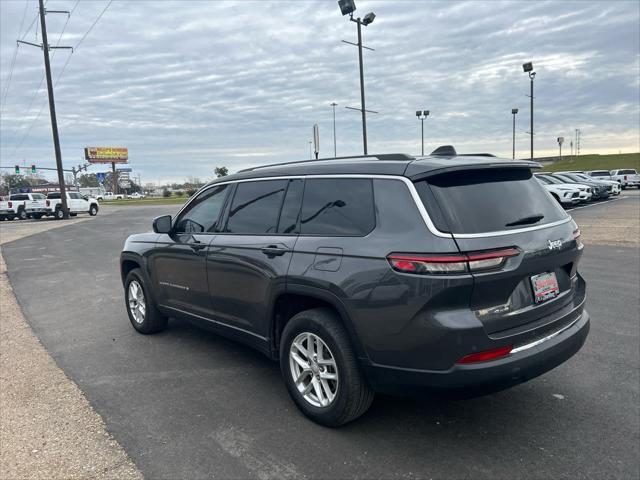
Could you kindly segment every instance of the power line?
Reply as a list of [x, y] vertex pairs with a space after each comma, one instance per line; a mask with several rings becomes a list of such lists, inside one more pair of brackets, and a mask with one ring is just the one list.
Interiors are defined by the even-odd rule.
[[[7, 96], [10, 88], [12, 77], [19, 46], [19, 45], [16, 41], [16, 45], [11, 63], [10, 70], [7, 83], [0, 108], [0, 117], [5, 107], [6, 103]], [[18, 38], [21, 36], [24, 23], [26, 16], [28, 5], [29, 0], [25, 0], [25, 6], [22, 18], [18, 32]]]
[[[43, 111], [47, 100], [46, 98], [36, 116], [32, 121], [19, 143], [13, 149], [10, 156], [11, 156], [20, 148], [31, 131], [35, 123], [39, 118]], [[23, 120], [19, 123], [22, 124], [31, 110], [33, 103], [39, 92], [45, 77], [43, 72], [38, 86], [33, 95], [29, 103], [26, 113], [23, 117]], [[76, 0], [76, 3], [70, 12], [59, 36], [55, 46], [59, 46], [63, 35], [69, 23], [71, 16], [77, 7], [80, 0]], [[14, 138], [20, 128], [20, 125], [14, 131], [10, 139]], [[57, 51], [54, 49], [51, 59], [55, 58]], [[56, 81], [56, 85], [59, 79], [61, 75], [59, 75]]]
[[79, 46], [89, 34], [110, 6], [112, 4], [113, 0], [109, 0], [109, 1], [105, 7], [95, 20], [93, 23], [74, 48], [75, 51]]
[[[114, 0], [110, 0], [105, 7], [100, 13], [89, 28], [81, 38], [79, 42], [75, 45], [62, 68], [53, 85], [56, 86], [70, 62], [72, 55], [89, 34], [111, 5]], [[46, 98], [36, 116], [32, 121], [19, 143], [14, 148], [9, 156], [13, 156], [22, 145], [30, 133], [35, 123], [39, 118], [43, 111], [46, 104]], [[77, 0], [58, 39], [57, 46], [60, 42], [60, 41], [71, 15], [78, 5], [80, 0]], [[44, 79], [44, 75], [43, 74], [39, 86], [31, 100], [27, 113], [28, 114], [34, 99], [37, 94]], [[16, 134], [18, 129], [17, 128], [11, 138]], [[54, 57], [56, 52], [54, 51], [52, 58]], [[25, 119], [26, 115], [22, 118]]]

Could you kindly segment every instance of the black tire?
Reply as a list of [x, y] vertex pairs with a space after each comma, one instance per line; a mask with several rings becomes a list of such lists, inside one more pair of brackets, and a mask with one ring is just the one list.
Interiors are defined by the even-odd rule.
[[97, 205], [93, 204], [90, 207], [89, 211], [89, 215], [92, 216], [96, 216], [99, 210]]
[[60, 220], [64, 219], [64, 212], [61, 207], [57, 207], [54, 213], [54, 216], [56, 220]]
[[[146, 334], [151, 334], [159, 332], [165, 329], [168, 322], [168, 318], [160, 313], [149, 293], [149, 289], [146, 281], [141, 273], [139, 268], [135, 268], [129, 272], [125, 280], [124, 289], [125, 287], [125, 307], [127, 311], [129, 319], [132, 325], [139, 333]], [[142, 289], [146, 310], [142, 322], [135, 319], [130, 307], [130, 285], [135, 281]]]
[[17, 214], [17, 218], [21, 220], [26, 220], [28, 217], [28, 215], [25, 209], [19, 209]]
[[[318, 308], [301, 312], [291, 318], [284, 328], [280, 345], [280, 366], [284, 381], [291, 397], [301, 411], [308, 417], [315, 422], [328, 427], [337, 427], [353, 420], [365, 413], [370, 406], [374, 398], [374, 393], [362, 375], [356, 356], [346, 331], [336, 313], [329, 309], [323, 308]], [[338, 374], [338, 387], [333, 400], [328, 406], [322, 407], [314, 406], [305, 399], [296, 386], [289, 362], [289, 354], [291, 345], [296, 337], [303, 332], [312, 333], [321, 339], [329, 349], [336, 363]]]

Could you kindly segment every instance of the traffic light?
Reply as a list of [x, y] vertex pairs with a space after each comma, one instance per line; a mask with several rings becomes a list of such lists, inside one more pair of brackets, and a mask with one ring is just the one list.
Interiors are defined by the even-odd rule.
[[36, 173], [36, 167], [35, 165], [31, 165], [31, 173], [34, 174]]
[[19, 165], [15, 165], [15, 174], [20, 174], [20, 169]]

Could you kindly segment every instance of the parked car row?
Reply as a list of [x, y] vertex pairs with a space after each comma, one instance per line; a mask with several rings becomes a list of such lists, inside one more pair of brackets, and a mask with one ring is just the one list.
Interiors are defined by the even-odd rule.
[[[62, 208], [61, 192], [52, 192], [46, 195], [38, 193], [30, 193], [14, 194], [5, 199], [0, 200], [0, 220], [12, 220], [16, 219], [23, 220], [30, 218], [39, 219], [45, 216], [52, 216], [58, 219], [62, 219], [64, 215]], [[66, 192], [67, 204], [71, 216], [75, 216], [81, 213], [87, 213], [92, 216], [97, 215], [99, 208], [99, 203], [97, 199], [90, 197], [83, 196], [77, 192]]]
[[115, 200], [130, 199], [141, 199], [145, 198], [145, 195], [138, 192], [133, 193], [128, 195], [120, 194], [115, 194], [111, 192], [107, 192], [103, 194], [99, 194], [96, 198], [100, 201], [106, 200], [107, 201]]
[[614, 180], [606, 179], [596, 174], [592, 175], [587, 174], [597, 172], [574, 172], [544, 172], [536, 173], [535, 177], [542, 183], [545, 188], [559, 203], [565, 207], [569, 207], [581, 203], [590, 201], [607, 199], [611, 196], [619, 195], [623, 187], [620, 183]]
[[618, 169], [609, 171], [603, 170], [597, 170], [585, 172], [589, 176], [604, 180], [613, 181], [617, 182], [623, 190], [629, 187], [635, 187], [640, 188], [640, 176], [635, 169]]

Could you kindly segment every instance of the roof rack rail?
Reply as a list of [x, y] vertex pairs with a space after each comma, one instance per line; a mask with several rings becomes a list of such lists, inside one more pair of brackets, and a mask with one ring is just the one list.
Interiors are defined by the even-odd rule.
[[473, 153], [469, 154], [458, 154], [458, 156], [473, 156], [490, 157], [497, 157], [493, 154], [487, 153]]
[[317, 159], [295, 161], [272, 164], [253, 167], [241, 170], [238, 173], [248, 172], [264, 168], [266, 168], [307, 163], [312, 162], [316, 162], [336, 160], [361, 159], [375, 159], [383, 161], [388, 160], [395, 161], [410, 160], [414, 160], [416, 157], [401, 153], [395, 154], [362, 155], [351, 156], [332, 157]]

